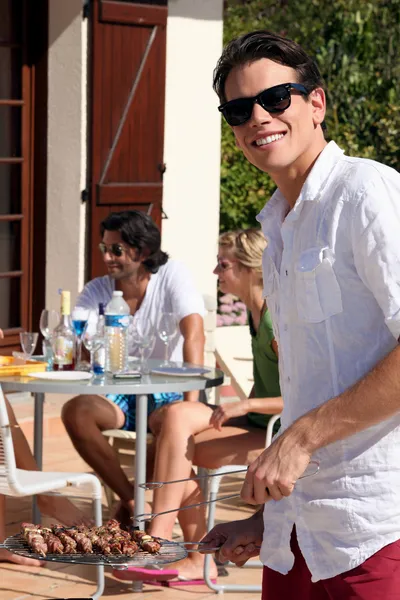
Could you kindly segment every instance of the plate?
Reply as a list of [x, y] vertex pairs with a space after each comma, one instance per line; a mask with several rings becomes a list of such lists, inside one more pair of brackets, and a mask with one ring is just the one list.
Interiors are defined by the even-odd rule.
[[82, 380], [88, 380], [92, 378], [92, 373], [87, 372], [83, 371], [45, 371], [43, 372], [31, 372], [27, 373], [27, 376], [34, 378], [45, 380], [73, 381]]
[[153, 374], [173, 376], [181, 376], [185, 377], [200, 376], [210, 372], [210, 369], [198, 367], [174, 366], [166, 366], [152, 369], [151, 371]]

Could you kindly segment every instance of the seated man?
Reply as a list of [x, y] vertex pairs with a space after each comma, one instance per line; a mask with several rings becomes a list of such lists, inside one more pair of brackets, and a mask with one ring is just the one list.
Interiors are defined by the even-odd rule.
[[[203, 301], [201, 295], [196, 291], [189, 272], [181, 263], [168, 259], [168, 255], [160, 249], [161, 239], [160, 232], [149, 216], [139, 211], [126, 211], [119, 213], [111, 213], [101, 224], [102, 241], [100, 247], [109, 274], [95, 279], [87, 284], [77, 299], [76, 305], [97, 310], [99, 302], [107, 305], [114, 290], [121, 290], [132, 314], [140, 321], [156, 324], [161, 312], [174, 312], [179, 323], [179, 332], [169, 345], [170, 359], [202, 364], [204, 352]], [[135, 409], [136, 399], [134, 395], [111, 395], [107, 397], [88, 395], [74, 398], [64, 405], [62, 416], [64, 424], [76, 449], [83, 458], [117, 495], [121, 501], [116, 516], [121, 522], [128, 523], [133, 515], [133, 488], [120, 466], [116, 454], [101, 432], [110, 429], [135, 430]], [[160, 406], [183, 399], [179, 394], [154, 394], [149, 397], [149, 414], [153, 413], [153, 420]], [[165, 350], [162, 340], [157, 340], [151, 358], [163, 358]], [[198, 392], [187, 392], [184, 399], [191, 401], [198, 399]]]

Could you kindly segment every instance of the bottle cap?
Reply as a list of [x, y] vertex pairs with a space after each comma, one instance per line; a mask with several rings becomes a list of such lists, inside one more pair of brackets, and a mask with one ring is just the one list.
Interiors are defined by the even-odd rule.
[[121, 297], [123, 296], [123, 292], [118, 290], [116, 290], [113, 292], [113, 296]]
[[70, 291], [63, 290], [61, 294], [61, 314], [64, 315], [69, 315], [70, 313]]

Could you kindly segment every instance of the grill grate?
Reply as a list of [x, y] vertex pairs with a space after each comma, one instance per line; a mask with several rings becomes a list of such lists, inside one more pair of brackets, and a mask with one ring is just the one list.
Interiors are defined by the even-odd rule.
[[132, 557], [125, 555], [104, 555], [94, 550], [93, 554], [48, 554], [44, 557], [31, 551], [29, 546], [25, 539], [19, 534], [6, 538], [0, 546], [16, 554], [29, 558], [71, 564], [103, 565], [115, 568], [127, 568], [128, 566], [139, 567], [152, 566], [161, 564], [165, 564], [178, 561], [187, 557], [187, 550], [182, 546], [176, 543], [164, 540], [165, 545], [162, 544], [160, 550], [157, 554], [153, 554], [140, 550]]

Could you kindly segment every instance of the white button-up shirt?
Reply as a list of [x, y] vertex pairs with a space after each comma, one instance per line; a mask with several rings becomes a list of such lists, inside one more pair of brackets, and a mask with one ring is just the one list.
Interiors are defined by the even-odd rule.
[[[400, 334], [400, 174], [388, 167], [370, 160], [346, 157], [333, 141], [324, 148], [310, 173], [292, 210], [278, 189], [258, 216], [268, 243], [263, 257], [264, 291], [272, 318], [279, 349], [280, 375], [284, 406], [281, 422], [283, 431], [298, 418], [352, 386], [395, 347]], [[317, 475], [298, 481], [290, 498], [266, 503], [264, 511], [264, 538], [261, 555], [264, 564], [285, 575], [294, 563], [289, 543], [292, 529], [295, 523], [300, 548], [315, 582], [355, 568], [384, 546], [400, 538], [400, 413], [393, 417], [348, 438], [323, 447], [312, 457], [320, 461], [320, 471]]]

